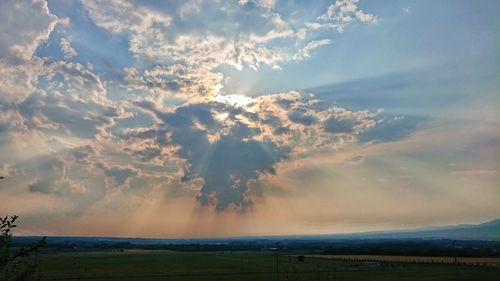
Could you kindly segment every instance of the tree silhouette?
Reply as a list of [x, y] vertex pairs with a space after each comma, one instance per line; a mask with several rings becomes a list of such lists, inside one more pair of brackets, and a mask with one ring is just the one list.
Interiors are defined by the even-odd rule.
[[[17, 214], [12, 216], [6, 216], [2, 218], [0, 216], [0, 281], [19, 281], [38, 280], [40, 279], [37, 270], [36, 254], [40, 248], [46, 245], [46, 236], [26, 247], [22, 247], [18, 249], [13, 249], [12, 244], [12, 231], [17, 225], [15, 224], [18, 218]], [[5, 177], [0, 176], [0, 180]], [[35, 254], [33, 259], [31, 254]]]

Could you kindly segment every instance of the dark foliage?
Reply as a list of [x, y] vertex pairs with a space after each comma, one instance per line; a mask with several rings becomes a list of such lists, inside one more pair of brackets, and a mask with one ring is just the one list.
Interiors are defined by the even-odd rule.
[[16, 226], [15, 222], [19, 217], [15, 215], [13, 216], [6, 216], [0, 219], [0, 281], [16, 281], [39, 280], [39, 275], [37, 271], [37, 265], [36, 254], [40, 249], [46, 245], [46, 238], [44, 237], [38, 240], [18, 249], [14, 249], [12, 246], [12, 231]]

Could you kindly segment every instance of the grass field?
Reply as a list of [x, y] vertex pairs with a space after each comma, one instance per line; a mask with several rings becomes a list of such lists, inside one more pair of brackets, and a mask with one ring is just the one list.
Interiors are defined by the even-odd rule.
[[[404, 263], [432, 263], [451, 264], [455, 264], [455, 257], [435, 257], [413, 256], [398, 256], [376, 255], [307, 255], [308, 257], [315, 258], [338, 259], [336, 260], [369, 261], [387, 262]], [[478, 257], [457, 257], [456, 262], [461, 265], [484, 266], [499, 267], [500, 271], [500, 258]]]
[[[38, 258], [41, 270], [42, 280], [128, 280], [189, 280], [193, 281], [210, 280], [276, 280], [276, 255], [271, 252], [241, 252], [191, 253], [156, 250], [152, 251], [141, 250], [120, 251], [73, 252], [41, 254]], [[381, 262], [379, 266], [372, 268], [366, 267], [364, 262], [312, 257], [306, 257], [304, 262], [299, 262], [295, 256], [287, 255], [280, 255], [279, 260], [279, 280], [408, 280], [457, 280], [457, 273], [454, 265], [446, 264], [432, 264]], [[460, 280], [495, 281], [500, 280], [500, 269], [491, 267], [460, 266], [458, 272]]]

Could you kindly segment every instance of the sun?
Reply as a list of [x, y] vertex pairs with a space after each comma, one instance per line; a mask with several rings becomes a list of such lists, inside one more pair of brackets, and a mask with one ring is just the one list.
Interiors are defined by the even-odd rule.
[[253, 98], [243, 95], [234, 94], [230, 95], [222, 95], [218, 94], [214, 97], [214, 101], [230, 105], [234, 107], [243, 107], [253, 102]]

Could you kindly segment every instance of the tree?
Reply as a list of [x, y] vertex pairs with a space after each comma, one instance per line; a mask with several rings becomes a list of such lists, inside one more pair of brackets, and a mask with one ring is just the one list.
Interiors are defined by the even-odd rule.
[[6, 216], [0, 219], [0, 281], [17, 281], [40, 280], [37, 268], [36, 255], [31, 255], [37, 253], [39, 249], [46, 245], [46, 237], [43, 238], [31, 244], [27, 247], [23, 247], [17, 250], [12, 248], [12, 230], [16, 227], [15, 223], [19, 216], [15, 215], [13, 216]]

